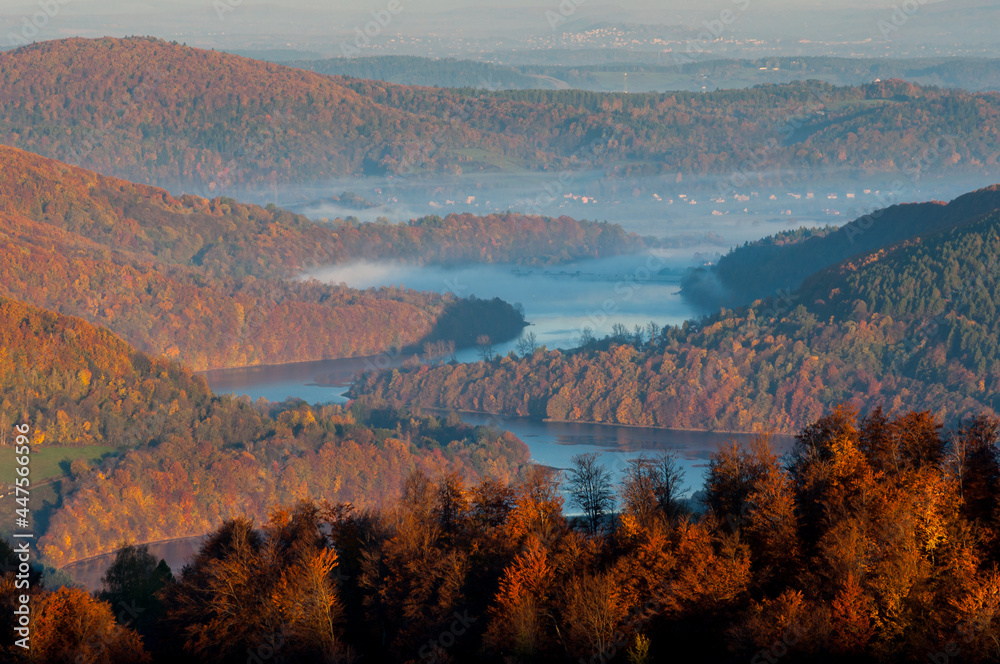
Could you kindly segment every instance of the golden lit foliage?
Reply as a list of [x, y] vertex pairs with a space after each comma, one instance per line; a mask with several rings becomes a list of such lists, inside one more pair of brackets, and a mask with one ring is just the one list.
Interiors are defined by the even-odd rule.
[[325, 521], [320, 509], [314, 504], [300, 503], [291, 512], [277, 511], [262, 531], [255, 530], [251, 521], [239, 518], [227, 522], [209, 538], [190, 567], [186, 568], [177, 583], [166, 588], [164, 600], [168, 608], [167, 623], [179, 639], [184, 653], [201, 661], [225, 662], [238, 660], [266, 648], [281, 661], [292, 661], [297, 657], [329, 662], [338, 661], [347, 653], [339, 636], [343, 609], [336, 591], [337, 554], [323, 532]]
[[[261, 530], [240, 516], [227, 521], [210, 536], [190, 568], [162, 593], [168, 620], [151, 628], [202, 661], [232, 661], [264, 646], [281, 662], [303, 656], [343, 662], [355, 654], [374, 661], [576, 662], [601, 660], [659, 661], [667, 655], [701, 661], [913, 661], [940, 653], [974, 662], [995, 661], [1000, 630], [1000, 577], [996, 572], [995, 518], [966, 510], [954, 469], [956, 446], [977, 431], [983, 445], [997, 446], [995, 420], [980, 418], [947, 435], [925, 413], [886, 414], [878, 409], [861, 418], [849, 406], [834, 410], [802, 431], [792, 456], [778, 460], [763, 435], [746, 448], [722, 447], [713, 458], [704, 499], [708, 513], [646, 519], [624, 512], [611, 527], [594, 533], [561, 516], [558, 483], [549, 470], [540, 468], [519, 477], [469, 484], [447, 468], [405, 475], [400, 497], [370, 510], [302, 503], [275, 511]], [[997, 501], [1000, 491], [978, 475], [990, 466], [967, 463], [961, 481], [989, 492], [976, 498]], [[301, 410], [287, 421], [308, 421]], [[304, 430], [326, 421], [319, 415]]]
[[33, 610], [29, 656], [28, 661], [43, 664], [55, 664], [65, 662], [84, 662], [96, 664], [129, 664], [152, 661], [143, 647], [141, 638], [132, 630], [117, 623], [111, 606], [92, 597], [84, 590], [64, 587], [52, 592], [36, 593], [33, 599]]
[[[49, 519], [47, 532], [39, 533], [40, 552], [56, 565], [112, 550], [120, 541], [149, 541], [207, 533], [217, 521], [244, 513], [263, 520], [273, 505], [310, 497], [346, 501], [369, 507], [395, 494], [414, 468], [431, 473], [454, 472], [471, 481], [486, 473], [506, 483], [516, 479], [527, 460], [527, 448], [511, 434], [423, 417], [357, 409], [363, 420], [339, 406], [310, 407], [302, 403], [250, 405], [249, 400], [213, 396], [202, 378], [175, 363], [136, 351], [110, 333], [85, 322], [0, 298], [0, 404], [9, 417], [31, 422], [34, 439], [66, 444], [110, 443], [122, 447], [121, 454], [96, 465], [75, 463], [61, 486], [62, 500]], [[92, 374], [86, 385], [77, 379], [82, 370]], [[379, 422], [366, 425], [364, 416]]]

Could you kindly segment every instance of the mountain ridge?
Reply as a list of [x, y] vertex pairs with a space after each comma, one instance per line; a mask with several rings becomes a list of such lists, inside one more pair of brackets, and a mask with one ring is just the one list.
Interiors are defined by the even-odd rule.
[[[342, 175], [392, 176], [513, 170], [523, 172], [581, 168], [596, 150], [615, 175], [727, 175], [753, 166], [759, 178], [792, 181], [804, 174], [838, 170], [861, 176], [893, 172], [922, 156], [922, 147], [945, 135], [955, 135], [954, 154], [923, 165], [925, 178], [958, 171], [980, 173], [999, 170], [990, 137], [1000, 124], [1000, 96], [907, 85], [905, 94], [886, 84], [839, 88], [818, 82], [763, 86], [749, 90], [700, 93], [623, 94], [536, 90], [495, 92], [412, 87], [337, 77], [144, 38], [108, 39], [43, 42], [0, 54], [0, 141], [131, 180], [208, 195], [294, 183], [321, 182]], [[802, 137], [783, 143], [790, 120], [801, 116]]]

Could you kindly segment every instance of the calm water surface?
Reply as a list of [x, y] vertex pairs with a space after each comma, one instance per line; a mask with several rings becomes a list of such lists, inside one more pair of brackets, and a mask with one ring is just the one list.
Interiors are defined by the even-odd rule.
[[[666, 252], [586, 261], [550, 268], [530, 268], [505, 265], [480, 265], [454, 269], [386, 263], [369, 263], [335, 267], [315, 272], [314, 277], [359, 288], [395, 285], [468, 296], [495, 297], [522, 304], [540, 343], [552, 348], [576, 347], [582, 327], [590, 327], [599, 335], [608, 333], [615, 322], [632, 326], [655, 320], [659, 325], [680, 323], [696, 314], [678, 295], [678, 275], [685, 261]], [[618, 479], [629, 459], [663, 450], [676, 452], [690, 491], [701, 485], [710, 455], [722, 442], [746, 442], [749, 436], [575, 423], [553, 423], [465, 414], [462, 419], [474, 424], [490, 424], [513, 432], [529, 446], [534, 462], [558, 468], [568, 468], [573, 455], [597, 451]], [[350, 382], [361, 371], [400, 365], [405, 358], [385, 355], [375, 358], [355, 358], [276, 366], [221, 370], [204, 374], [214, 391], [279, 401], [294, 396], [313, 403], [344, 403]], [[457, 353], [459, 361], [476, 361], [477, 351], [469, 349]], [[779, 437], [774, 440], [779, 452], [791, 447], [791, 437]], [[514, 342], [498, 345], [497, 352], [504, 353], [513, 348]], [[656, 274], [661, 267], [669, 271], [665, 274]]]
[[[553, 348], [576, 347], [583, 327], [590, 327], [598, 336], [610, 332], [612, 324], [641, 325], [653, 320], [661, 325], [678, 324], [695, 316], [695, 312], [678, 297], [679, 273], [686, 262], [665, 252], [651, 259], [649, 255], [580, 262], [553, 268], [531, 268], [491, 265], [449, 269], [388, 263], [341, 266], [316, 272], [315, 277], [360, 288], [395, 285], [467, 296], [496, 297], [522, 304], [540, 344]], [[514, 433], [528, 445], [533, 462], [560, 469], [570, 468], [573, 455], [597, 451], [617, 482], [630, 459], [667, 449], [677, 455], [688, 493], [701, 487], [710, 456], [720, 445], [733, 440], [743, 444], [750, 437], [739, 435], [576, 423], [552, 423], [465, 413], [462, 418], [471, 424], [494, 426]], [[359, 372], [401, 365], [405, 357], [384, 355], [373, 358], [355, 358], [209, 371], [203, 374], [214, 391], [276, 401], [297, 397], [311, 403], [346, 403], [345, 393]], [[176, 575], [192, 558], [204, 538], [191, 538], [151, 544], [149, 551], [169, 564]], [[75, 581], [94, 590], [114, 556], [106, 555], [64, 568]], [[457, 352], [458, 361], [476, 361], [477, 350], [468, 349]], [[788, 449], [793, 439], [779, 436], [774, 441], [779, 453]], [[503, 354], [514, 348], [514, 341], [496, 347]], [[666, 274], [657, 274], [660, 268], [671, 271]]]
[[[175, 577], [179, 575], [184, 565], [191, 562], [204, 540], [204, 536], [198, 536], [148, 544], [150, 553], [158, 559], [163, 559], [171, 568]], [[77, 583], [92, 591], [101, 590], [101, 579], [114, 559], [114, 553], [88, 559], [75, 564], [64, 567], [63, 570]]]

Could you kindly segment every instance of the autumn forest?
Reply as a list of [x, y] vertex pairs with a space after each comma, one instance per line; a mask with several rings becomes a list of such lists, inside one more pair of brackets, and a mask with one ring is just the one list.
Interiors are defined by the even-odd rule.
[[[877, 662], [996, 662], [1000, 652], [1000, 185], [981, 186], [1000, 172], [1000, 98], [996, 92], [935, 87], [897, 78], [844, 86], [813, 80], [719, 90], [618, 93], [532, 88], [548, 74], [598, 75], [602, 67], [557, 68], [399, 55], [277, 63], [150, 37], [71, 37], [0, 51], [0, 592], [0, 661], [47, 664], [430, 663]], [[450, 193], [469, 179], [565, 184], [546, 209], [486, 207], [489, 187], [460, 198]], [[855, 207], [857, 184], [906, 176], [909, 198], [869, 209]], [[777, 208], [775, 190], [792, 200], [830, 174], [841, 188], [800, 218]], [[502, 74], [506, 90], [406, 85], [377, 79], [455, 80]], [[311, 203], [351, 214], [328, 214], [254, 195], [269, 188], [320, 193]], [[863, 77], [860, 61], [812, 58], [808, 66]], [[733, 59], [688, 66], [690, 76], [750, 66]], [[590, 176], [626, 193], [596, 208]], [[260, 370], [262, 378], [226, 391], [211, 380]], [[693, 188], [673, 200], [645, 190], [648, 181]], [[880, 70], [930, 76], [914, 62], [882, 62]], [[180, 540], [194, 544], [183, 563], [159, 553]], [[953, 192], [956, 182], [980, 182], [940, 201], [922, 190]], [[934, 62], [930, 72], [992, 68]], [[87, 564], [100, 565], [99, 581], [74, 575]], [[750, 197], [733, 178], [752, 172]], [[310, 377], [284, 380], [296, 366]]]

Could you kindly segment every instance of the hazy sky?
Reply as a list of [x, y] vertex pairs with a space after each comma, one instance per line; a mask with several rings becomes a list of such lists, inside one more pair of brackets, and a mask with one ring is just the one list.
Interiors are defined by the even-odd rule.
[[[133, 13], [161, 9], [177, 10], [202, 7], [213, 4], [205, 0], [170, 0], [166, 2], [144, 2], [136, 0], [61, 0], [64, 7], [86, 7], [88, 11]], [[379, 7], [379, 0], [341, 0], [334, 2], [319, 0], [286, 0], [279, 2], [264, 0], [242, 0], [241, 6], [271, 6], [292, 9], [325, 10], [363, 10]], [[557, 7], [560, 2], [505, 2], [494, 0], [422, 0], [411, 3], [403, 2], [409, 9], [435, 11], [473, 6], [480, 7], [536, 7], [540, 8]], [[879, 6], [889, 7], [893, 4], [898, 4], [898, 0], [829, 0], [806, 2], [795, 0], [753, 0], [754, 5], [760, 7], [791, 9], [806, 9], [810, 7], [832, 9], [855, 8]], [[707, 2], [703, 0], [674, 0], [665, 3], [661, 0], [621, 0], [603, 3], [586, 0], [580, 6], [601, 4], [617, 6], [626, 9], [662, 9], [677, 10], [696, 9], [720, 3]], [[6, 14], [8, 9], [23, 10], [38, 6], [38, 1], [4, 0], [0, 5]], [[974, 4], [989, 4], [985, 1]]]
[[[332, 55], [348, 33], [372, 20], [372, 12], [384, 12], [391, 1], [403, 8], [379, 36], [405, 35], [408, 52], [421, 55], [421, 38], [430, 35], [437, 41], [427, 45], [427, 55], [448, 55], [447, 39], [466, 40], [453, 55], [475, 58], [477, 47], [467, 41], [496, 39], [497, 45], [482, 44], [482, 48], [520, 48], [531, 39], [535, 48], [558, 47], [559, 33], [583, 30], [598, 22], [625, 23], [650, 27], [665, 26], [664, 39], [681, 39], [684, 31], [693, 34], [735, 9], [738, 19], [724, 31], [741, 44], [743, 55], [756, 38], [763, 40], [761, 53], [805, 54], [797, 44], [830, 44], [837, 54], [910, 55], [933, 44], [933, 54], [949, 54], [947, 49], [972, 44], [971, 54], [997, 48], [993, 27], [1000, 22], [1000, 10], [995, 0], [907, 0], [917, 10], [905, 17], [899, 11], [905, 0], [643, 0], [531, 0], [281, 0], [157, 0], [0, 0], [0, 46], [12, 46], [26, 35], [34, 39], [86, 36], [152, 35], [193, 45], [231, 49], [276, 48], [304, 49]], [[895, 15], [897, 23], [889, 33], [880, 27]], [[30, 25], [32, 18], [43, 24], [38, 31]], [[559, 16], [558, 30], [551, 19]], [[822, 53], [823, 45], [809, 48]]]
[[[618, 0], [612, 3], [593, 0], [564, 0], [577, 4], [581, 12], [589, 8], [615, 9], [625, 16], [637, 16], [668, 13], [708, 13], [735, 4], [742, 4], [756, 11], [802, 13], [887, 8], [901, 4], [899, 0], [814, 0], [803, 2], [796, 0], [673, 0]], [[215, 0], [171, 0], [155, 2], [134, 0], [0, 0], [0, 17], [30, 13], [44, 4], [58, 3], [69, 14], [114, 14], [134, 16], [172, 14], [176, 16], [212, 13]], [[561, 0], [399, 0], [408, 13], [433, 13], [466, 9], [512, 9], [528, 13], [558, 10]], [[338, 0], [333, 2], [321, 0], [221, 0], [237, 8], [271, 9], [278, 11], [328, 14], [337, 12], [354, 13], [380, 9], [387, 4], [387, 0]], [[993, 3], [988, 0], [928, 0], [919, 4], [947, 3], [956, 6], [985, 6]]]

